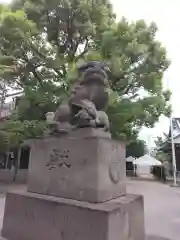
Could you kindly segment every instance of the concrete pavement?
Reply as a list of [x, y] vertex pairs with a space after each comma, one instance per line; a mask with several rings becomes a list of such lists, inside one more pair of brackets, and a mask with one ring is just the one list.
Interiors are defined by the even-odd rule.
[[161, 183], [153, 182], [133, 181], [129, 181], [127, 185], [128, 187], [128, 192], [140, 194], [144, 195], [145, 215], [145, 220], [146, 234], [149, 236], [149, 240], [167, 240], [180, 240], [180, 188], [173, 188], [167, 185]]

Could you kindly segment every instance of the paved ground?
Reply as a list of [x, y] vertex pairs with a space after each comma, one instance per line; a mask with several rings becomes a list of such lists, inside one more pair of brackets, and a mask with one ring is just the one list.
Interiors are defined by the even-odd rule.
[[[145, 213], [145, 218], [146, 234], [150, 236], [148, 240], [179, 240], [180, 238], [180, 188], [173, 188], [167, 185], [159, 183], [154, 182], [132, 181], [128, 181], [128, 191], [132, 193], [142, 194], [144, 195]], [[153, 238], [154, 235], [157, 238]]]
[[[162, 184], [154, 182], [134, 181], [128, 181], [127, 188], [128, 186], [128, 192], [140, 194], [144, 195], [145, 207], [145, 218], [146, 234], [148, 235], [147, 240], [180, 240], [180, 188], [173, 188], [167, 185]], [[5, 200], [3, 192], [7, 190], [7, 186], [0, 186], [0, 228], [2, 225], [2, 220], [3, 216], [4, 204]], [[19, 188], [19, 186], [9, 186], [8, 188], [9, 190]], [[20, 188], [24, 188], [24, 186], [20, 186]]]

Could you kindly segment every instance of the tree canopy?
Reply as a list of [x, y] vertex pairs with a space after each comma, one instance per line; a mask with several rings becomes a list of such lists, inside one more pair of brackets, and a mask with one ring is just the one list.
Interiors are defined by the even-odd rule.
[[[172, 151], [171, 140], [169, 136], [169, 135], [164, 134], [163, 138], [162, 136], [158, 136], [155, 142], [156, 146], [154, 149], [153, 153], [154, 157], [162, 162], [167, 161], [172, 162]], [[169, 151], [164, 150], [167, 148], [169, 148]]]
[[145, 155], [147, 152], [147, 148], [146, 143], [142, 140], [137, 140], [135, 141], [131, 141], [128, 145], [127, 143], [126, 151], [126, 155], [127, 157], [131, 156], [137, 158], [138, 158]]
[[6, 80], [7, 85], [14, 89], [23, 91], [24, 95], [21, 100], [18, 109], [16, 122], [18, 127], [19, 122], [29, 121], [37, 124], [45, 120], [45, 113], [49, 111], [54, 111], [58, 104], [68, 96], [72, 81], [76, 74], [76, 65], [89, 60], [100, 60], [105, 62], [109, 66], [112, 71], [112, 76], [110, 80], [111, 91], [109, 104], [107, 110], [111, 125], [111, 133], [114, 138], [121, 138], [125, 135], [127, 139], [136, 139], [139, 131], [142, 126], [152, 127], [158, 120], [161, 115], [169, 116], [171, 109], [169, 102], [170, 98], [170, 91], [163, 91], [162, 81], [163, 73], [169, 67], [169, 62], [166, 56], [166, 50], [156, 39], [157, 25], [154, 23], [147, 25], [143, 19], [136, 22], [130, 22], [124, 18], [117, 22], [112, 6], [108, 0], [87, 1], [83, 0], [76, 0], [72, 1], [68, 0], [14, 0], [10, 6], [0, 5], [0, 77]]

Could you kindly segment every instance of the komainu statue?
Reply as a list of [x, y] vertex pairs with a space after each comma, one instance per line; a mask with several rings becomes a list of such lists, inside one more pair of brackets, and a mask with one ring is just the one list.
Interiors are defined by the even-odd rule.
[[109, 124], [108, 117], [104, 111], [104, 110], [108, 103], [108, 91], [109, 85], [108, 78], [110, 74], [110, 70], [105, 65], [97, 61], [93, 61], [78, 67], [78, 79], [74, 83], [72, 87], [71, 93], [68, 101], [60, 105], [54, 115], [52, 123], [53, 127], [53, 133], [59, 134], [63, 132], [67, 132], [74, 128], [82, 128], [86, 127], [101, 128], [105, 130], [105, 131], [109, 131]]

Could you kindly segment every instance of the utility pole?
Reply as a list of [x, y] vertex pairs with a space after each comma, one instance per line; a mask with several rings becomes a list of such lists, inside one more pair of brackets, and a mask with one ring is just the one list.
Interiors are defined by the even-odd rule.
[[[177, 182], [176, 173], [177, 172], [176, 161], [175, 145], [174, 143], [173, 128], [173, 118], [171, 113], [170, 120], [170, 124], [171, 140], [172, 156], [173, 173], [173, 186], [177, 186]], [[167, 77], [167, 89], [171, 90], [170, 89], [169, 84], [169, 80]]]
[[174, 141], [173, 130], [173, 118], [171, 115], [170, 119], [170, 123], [171, 139], [172, 152], [172, 156], [173, 172], [173, 183], [175, 187], [177, 184], [176, 172], [177, 172], [176, 164], [176, 160], [175, 147]]

